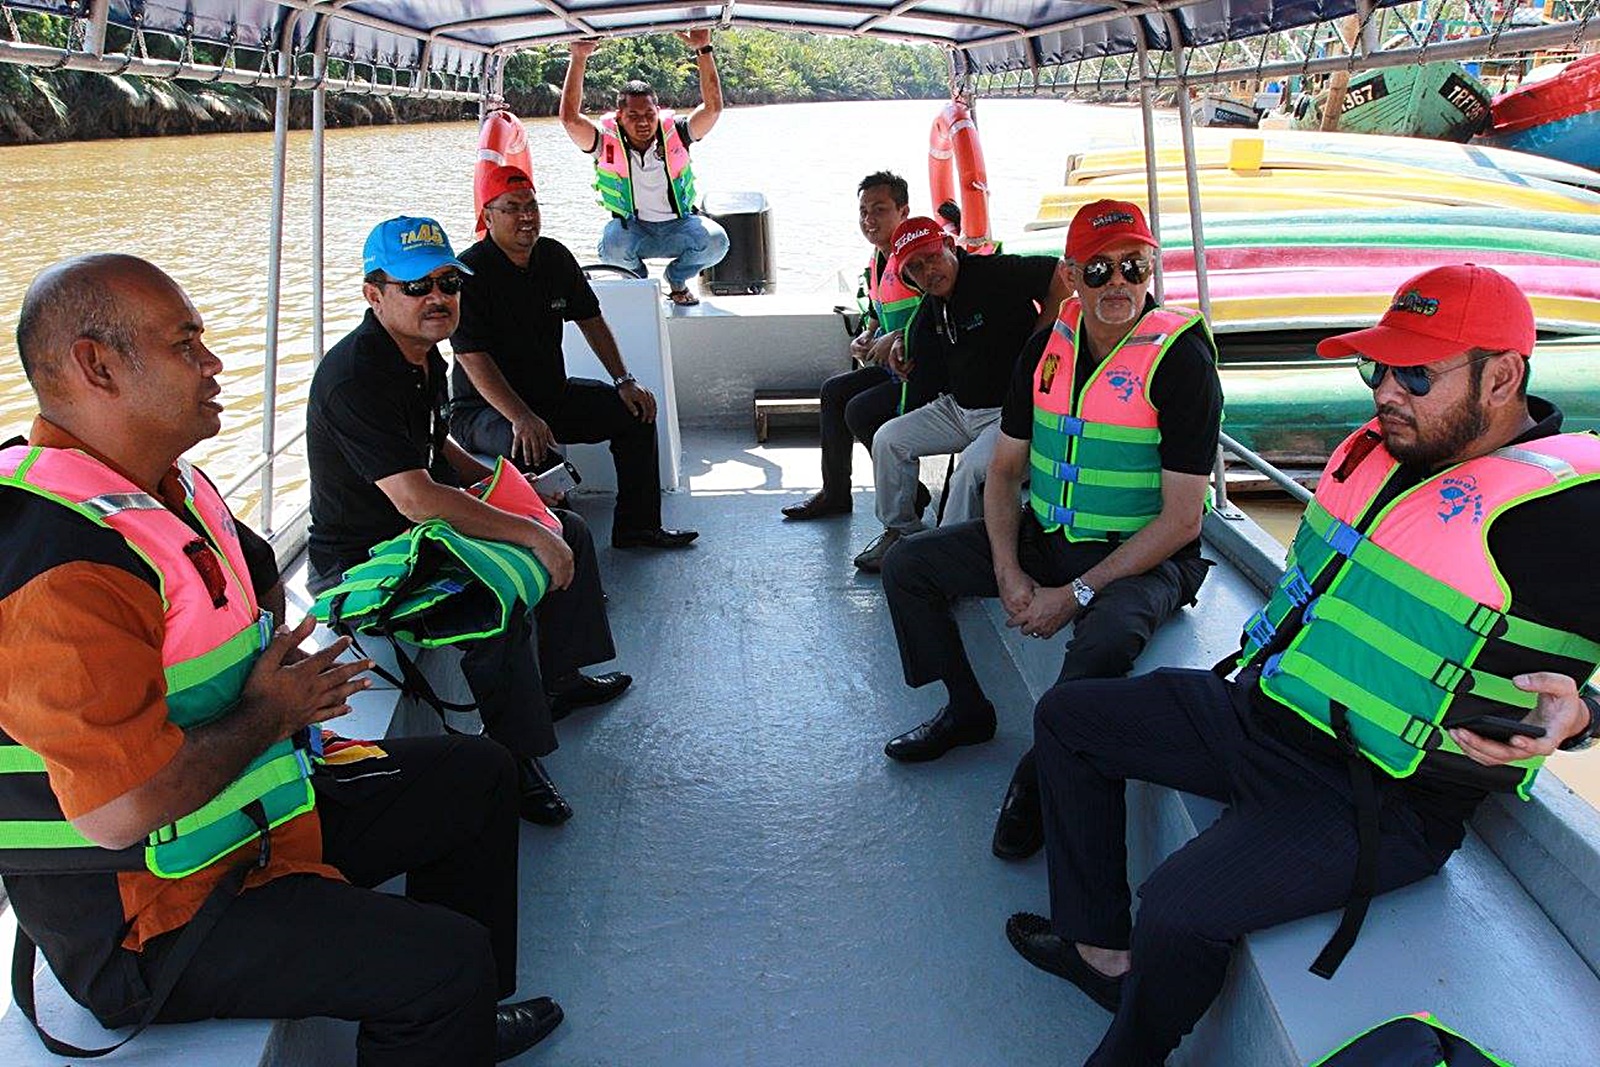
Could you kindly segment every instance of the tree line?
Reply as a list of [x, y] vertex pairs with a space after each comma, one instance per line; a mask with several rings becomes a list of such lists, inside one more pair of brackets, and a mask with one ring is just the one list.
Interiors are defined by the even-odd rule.
[[[0, 65], [0, 144], [271, 129], [274, 90], [215, 83]], [[946, 92], [946, 60], [942, 49], [861, 38], [730, 29], [716, 34], [717, 61], [726, 104], [938, 97]], [[675, 35], [609, 39], [591, 56], [585, 81], [585, 109], [609, 110], [618, 87], [637, 77], [651, 82], [665, 106], [686, 107], [700, 100], [694, 56]], [[470, 119], [477, 115], [473, 103], [337, 93], [327, 95], [327, 124], [341, 126]], [[554, 115], [568, 60], [566, 47], [550, 46], [519, 53], [508, 62], [503, 82], [507, 102], [522, 115]], [[19, 12], [16, 20], [24, 41], [64, 47], [69, 22], [52, 16]], [[310, 94], [291, 95], [290, 124], [297, 129], [310, 126]], [[178, 58], [179, 42], [157, 34], [145, 35], [152, 58]], [[196, 62], [215, 65], [223, 60], [225, 48], [196, 44], [193, 49]], [[128, 47], [129, 31], [110, 27], [106, 50], [115, 53]], [[251, 70], [260, 53], [237, 50], [235, 62]], [[345, 64], [330, 60], [330, 75], [342, 77]]]

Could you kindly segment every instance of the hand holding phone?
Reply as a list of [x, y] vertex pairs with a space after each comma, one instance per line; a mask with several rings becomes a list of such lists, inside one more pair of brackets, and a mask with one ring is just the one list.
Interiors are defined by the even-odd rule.
[[581, 480], [576, 469], [570, 462], [561, 461], [547, 470], [536, 474], [531, 480], [536, 491], [542, 496], [548, 499], [560, 498], [577, 486]]
[[1538, 739], [1546, 736], [1546, 729], [1542, 726], [1504, 717], [1492, 715], [1482, 715], [1450, 723], [1450, 727], [1468, 730], [1487, 739], [1504, 743], [1510, 741], [1513, 736], [1520, 736]]

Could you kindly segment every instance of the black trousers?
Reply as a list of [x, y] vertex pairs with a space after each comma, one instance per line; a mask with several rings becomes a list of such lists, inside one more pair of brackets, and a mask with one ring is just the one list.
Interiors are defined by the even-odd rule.
[[[982, 519], [918, 533], [897, 544], [883, 562], [883, 581], [907, 684], [913, 687], [972, 674], [952, 611], [953, 600], [962, 596], [998, 597], [991, 548]], [[1158, 626], [1186, 603], [1192, 602], [1210, 566], [1204, 559], [1193, 558], [1166, 561], [1147, 572], [1108, 584], [1089, 608], [1074, 619], [1072, 635], [1065, 648], [1059, 679], [1118, 676], [1127, 672]], [[1112, 545], [1095, 542], [1071, 542], [1059, 535], [1045, 533], [1029, 510], [1023, 514], [1019, 537], [1019, 560], [1024, 571], [1043, 586], [1060, 587], [1087, 571], [1112, 551]]]
[[[1042, 796], [1053, 930], [1065, 940], [1133, 952], [1120, 1010], [1087, 1067], [1158, 1067], [1196, 1023], [1221, 989], [1231, 948], [1242, 934], [1342, 906], [1352, 885], [1357, 853], [1357, 822], [1347, 770], [1340, 762], [1304, 751], [1264, 728], [1245, 686], [1223, 681], [1208, 671], [1164, 670], [1127, 679], [1081, 679], [1057, 685], [1041, 698], [1035, 715], [1035, 749]], [[1131, 922], [1127, 869], [1125, 783], [1130, 779], [1156, 783], [1229, 803], [1221, 818], [1161, 864], [1142, 885], [1137, 925]], [[1455, 847], [1430, 834], [1397, 783], [1383, 781], [1377, 888], [1382, 893], [1418, 880], [1439, 870]]]
[[[640, 421], [627, 408], [613, 385], [590, 379], [568, 378], [560, 395], [552, 398], [524, 398], [534, 412], [548, 423], [557, 442], [565, 444], [608, 442], [615, 464], [618, 487], [612, 534], [659, 529], [661, 522], [661, 492], [655, 424]], [[450, 415], [450, 435], [471, 452], [510, 457], [512, 438], [510, 422], [490, 405]]]
[[876, 430], [899, 412], [903, 386], [883, 367], [867, 366], [832, 376], [824, 381], [820, 390], [820, 431], [822, 462], [822, 491], [830, 499], [844, 499], [850, 496], [853, 445], [857, 440], [870, 449]]
[[[231, 902], [182, 976], [158, 1020], [166, 1023], [215, 1018], [295, 1018], [323, 1016], [359, 1021], [358, 1062], [365, 1067], [432, 1067], [439, 1064], [487, 1065], [494, 1062], [495, 1002], [516, 990], [518, 825], [516, 768], [502, 747], [474, 737], [384, 740], [385, 758], [321, 768], [315, 778], [325, 860], [349, 878], [348, 884], [313, 875], [290, 875], [249, 890]], [[152, 940], [139, 956], [146, 982], [179, 937], [176, 930]], [[371, 888], [398, 874], [406, 875], [406, 897], [376, 893]]]
[[[604, 593], [591, 533], [585, 520], [573, 511], [554, 509], [563, 526], [563, 537], [574, 555], [574, 577], [567, 589], [548, 591], [531, 616], [514, 616], [505, 632], [490, 638], [462, 643], [461, 670], [480, 712], [486, 733], [520, 758], [543, 756], [558, 748], [546, 695], [546, 680], [561, 678], [581, 668], [612, 659], [616, 654], [605, 606]], [[338, 576], [312, 574], [308, 584], [313, 595], [336, 583]]]

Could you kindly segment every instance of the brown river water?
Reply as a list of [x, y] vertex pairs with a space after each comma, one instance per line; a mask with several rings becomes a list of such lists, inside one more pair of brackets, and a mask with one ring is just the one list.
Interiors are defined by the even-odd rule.
[[[227, 134], [0, 148], [0, 221], [7, 252], [0, 260], [0, 439], [25, 432], [35, 408], [14, 347], [14, 322], [24, 289], [38, 270], [64, 257], [93, 251], [132, 252], [152, 260], [184, 285], [206, 321], [208, 342], [223, 362], [224, 430], [192, 453], [223, 484], [260, 454], [272, 145], [271, 134]], [[702, 191], [762, 191], [772, 206], [780, 291], [837, 294], [839, 271], [857, 271], [866, 251], [855, 224], [855, 184], [866, 173], [887, 167], [911, 181], [914, 211], [926, 211], [926, 144], [939, 103], [927, 100], [779, 105], [730, 109], [694, 155]], [[357, 322], [365, 308], [360, 296], [361, 244], [374, 223], [399, 213], [439, 218], [459, 249], [470, 243], [476, 123], [330, 130], [326, 143], [325, 339], [330, 345]], [[989, 175], [994, 233], [1015, 234], [1033, 216], [1042, 193], [1060, 182], [1069, 153], [1106, 145], [1138, 142], [1138, 109], [1050, 100], [985, 100], [977, 109]], [[311, 337], [309, 132], [290, 133], [282, 282], [276, 429], [280, 443], [303, 429], [304, 401], [312, 368]], [[530, 119], [528, 127], [545, 233], [571, 246], [581, 261], [590, 262], [604, 219], [590, 188], [592, 168], [553, 119]], [[1558, 758], [1554, 769], [1593, 801], [1600, 801], [1600, 755]], [[303, 467], [292, 452], [277, 481], [279, 519], [305, 500]], [[1293, 528], [1292, 508], [1246, 505], [1281, 539]], [[1176, 115], [1157, 115], [1158, 141], [1176, 143]], [[260, 501], [249, 491], [234, 499], [241, 516], [255, 517]]]

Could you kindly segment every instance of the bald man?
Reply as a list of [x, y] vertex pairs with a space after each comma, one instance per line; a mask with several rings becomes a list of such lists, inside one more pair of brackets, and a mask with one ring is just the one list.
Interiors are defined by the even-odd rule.
[[[285, 603], [271, 547], [234, 519], [211, 480], [180, 457], [221, 428], [220, 362], [205, 344], [203, 319], [178, 284], [146, 260], [101, 254], [67, 261], [40, 273], [24, 297], [16, 334], [23, 367], [40, 405], [29, 435], [0, 447], [0, 746], [0, 868], [31, 958], [36, 943], [68, 992], [108, 1027], [220, 1017], [294, 1018], [319, 1015], [358, 1020], [362, 1064], [492, 1063], [527, 1049], [557, 1026], [562, 1012], [548, 997], [496, 1008], [516, 986], [517, 771], [495, 742], [461, 737], [353, 745], [324, 734], [317, 724], [347, 712], [368, 661], [338, 662], [345, 640], [310, 655], [298, 651], [313, 622], [275, 627]], [[369, 888], [404, 873], [409, 900]]]

